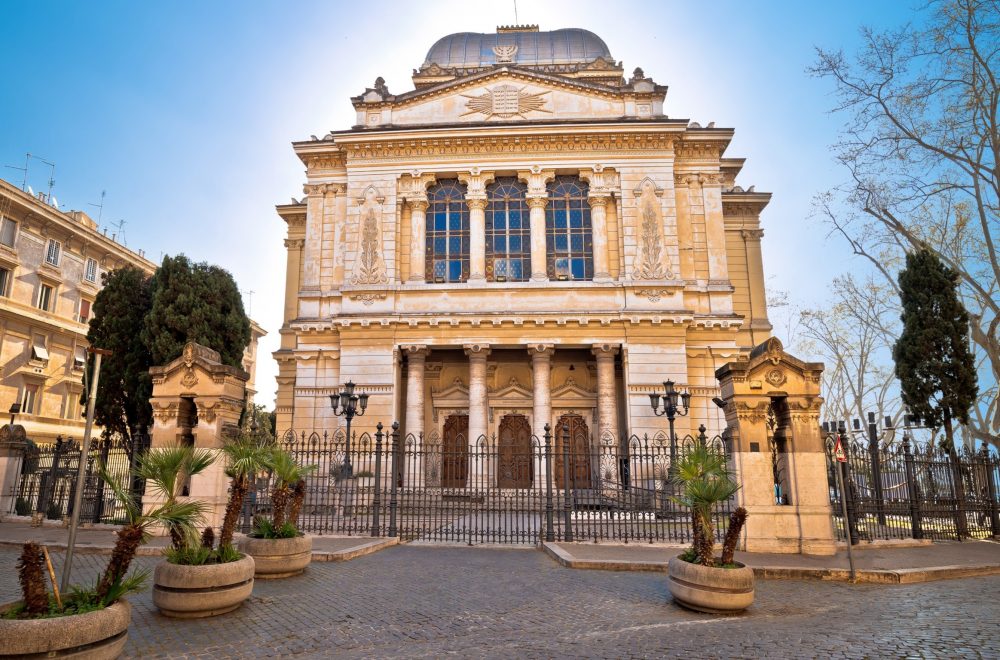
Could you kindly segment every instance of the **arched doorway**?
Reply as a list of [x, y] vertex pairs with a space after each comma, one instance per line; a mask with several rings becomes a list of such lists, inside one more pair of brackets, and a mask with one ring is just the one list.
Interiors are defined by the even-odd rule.
[[[555, 454], [554, 458], [556, 482], [559, 488], [566, 488], [566, 473], [570, 478], [569, 487], [574, 488], [591, 488], [591, 480], [590, 432], [585, 420], [578, 414], [567, 414], [560, 417], [555, 428]], [[564, 470], [564, 440], [565, 434], [564, 427], [568, 427], [569, 445], [568, 443], [569, 463], [571, 468], [568, 472]]]
[[447, 488], [464, 488], [467, 482], [468, 468], [468, 437], [469, 415], [450, 415], [445, 422], [443, 431], [442, 448], [442, 475], [441, 486]]
[[531, 446], [531, 429], [527, 419], [524, 415], [510, 414], [502, 418], [499, 429], [497, 477], [497, 487], [502, 488], [530, 488], [533, 480], [533, 466]]

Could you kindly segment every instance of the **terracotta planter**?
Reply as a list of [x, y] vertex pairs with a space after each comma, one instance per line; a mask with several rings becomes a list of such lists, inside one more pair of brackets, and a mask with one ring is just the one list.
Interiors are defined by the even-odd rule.
[[668, 569], [668, 581], [671, 594], [678, 604], [693, 610], [709, 613], [735, 613], [744, 610], [753, 603], [755, 582], [752, 569], [741, 564], [737, 563], [738, 568], [725, 568], [707, 567], [685, 561], [678, 557], [669, 560]]
[[293, 538], [281, 539], [268, 539], [249, 537], [242, 539], [239, 544], [240, 551], [252, 557], [255, 563], [255, 570], [254, 577], [263, 579], [283, 578], [301, 574], [311, 561], [312, 543], [312, 536], [298, 536]]
[[[82, 660], [110, 660], [120, 656], [126, 644], [131, 612], [130, 604], [123, 599], [106, 608], [86, 613], [45, 619], [19, 620], [0, 619], [0, 658], [33, 656], [37, 654], [41, 657], [70, 657]], [[4, 613], [16, 603], [0, 606], [0, 614]]]
[[153, 604], [165, 615], [176, 618], [199, 618], [213, 616], [235, 610], [251, 595], [254, 581], [254, 559], [248, 555], [237, 561], [221, 564], [210, 564], [198, 566], [179, 565], [164, 561], [157, 565], [154, 572]]

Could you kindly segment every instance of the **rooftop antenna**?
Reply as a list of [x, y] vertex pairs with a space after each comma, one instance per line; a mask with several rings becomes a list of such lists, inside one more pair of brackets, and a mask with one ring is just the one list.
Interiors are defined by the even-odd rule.
[[103, 212], [103, 208], [106, 194], [106, 190], [102, 190], [100, 197], [100, 203], [88, 203], [89, 205], [97, 207], [99, 209], [99, 213], [97, 223], [99, 225], [101, 221]]
[[122, 237], [120, 242], [127, 247], [124, 237], [123, 228], [127, 223], [124, 219], [120, 219], [117, 223], [112, 223], [112, 226], [117, 227], [117, 231], [112, 237], [114, 241], [118, 236]]
[[247, 289], [248, 290], [242, 290], [242, 293], [246, 295], [247, 301], [247, 309], [246, 313], [249, 318], [252, 314], [252, 297], [255, 292], [256, 291]]
[[21, 188], [24, 193], [27, 189], [27, 181], [30, 158], [31, 157], [30, 153], [26, 153], [25, 166], [23, 167], [19, 167], [11, 165], [5, 165], [6, 168], [18, 170], [23, 172], [23, 177], [22, 184]]
[[54, 175], [55, 171], [55, 164], [46, 160], [47, 159], [32, 155], [29, 152], [28, 156], [50, 166], [51, 170], [48, 182], [48, 191], [46, 197], [46, 201], [51, 198], [52, 190], [55, 183]]

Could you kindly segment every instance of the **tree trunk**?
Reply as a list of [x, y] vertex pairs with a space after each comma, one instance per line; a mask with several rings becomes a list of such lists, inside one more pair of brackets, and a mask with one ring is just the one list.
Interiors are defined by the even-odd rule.
[[744, 507], [739, 507], [730, 514], [729, 525], [724, 542], [721, 558], [721, 563], [724, 565], [732, 564], [737, 544], [738, 544], [741, 532], [747, 517], [747, 511]]
[[272, 505], [273, 511], [272, 516], [274, 528], [276, 533], [284, 524], [286, 519], [286, 510], [289, 498], [289, 489], [287, 484], [282, 484], [274, 489], [272, 496]]
[[245, 475], [241, 475], [233, 479], [230, 493], [219, 538], [219, 549], [231, 545], [235, 529], [249, 486], [249, 478]]
[[97, 587], [97, 595], [99, 600], [103, 601], [114, 583], [121, 580], [127, 574], [130, 564], [143, 540], [144, 533], [142, 529], [135, 525], [128, 525], [118, 531], [116, 543], [106, 569]]
[[22, 551], [18, 563], [18, 571], [23, 600], [26, 611], [32, 615], [39, 615], [48, 612], [49, 606], [49, 600], [43, 572], [43, 556], [39, 545], [33, 542], [25, 542], [22, 547]]
[[306, 479], [300, 479], [296, 484], [293, 490], [292, 498], [289, 513], [288, 520], [297, 530], [299, 516], [303, 505], [306, 493]]
[[697, 517], [701, 528], [700, 533], [700, 542], [697, 550], [699, 561], [703, 566], [710, 567], [715, 565], [714, 556], [714, 544], [713, 531], [711, 525], [711, 511], [706, 514], [700, 512]]

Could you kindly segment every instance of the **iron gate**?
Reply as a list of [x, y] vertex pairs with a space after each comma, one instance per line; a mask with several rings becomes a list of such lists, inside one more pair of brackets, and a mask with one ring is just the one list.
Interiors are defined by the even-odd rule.
[[[311, 534], [395, 536], [407, 541], [476, 544], [536, 544], [545, 540], [600, 540], [630, 542], [691, 542], [691, 513], [672, 499], [676, 487], [671, 482], [671, 443], [665, 434], [620, 440], [606, 435], [596, 442], [587, 430], [577, 427], [576, 434], [534, 435], [524, 425], [512, 424], [495, 436], [467, 442], [460, 423], [455, 437], [401, 437], [397, 431], [353, 434], [349, 444], [343, 430], [330, 433], [286, 431], [277, 442], [302, 464], [318, 466], [308, 479], [299, 528]], [[254, 514], [270, 512], [271, 476], [261, 475], [243, 513], [243, 530], [249, 532]], [[677, 440], [674, 454], [680, 457], [697, 443], [704, 443], [725, 456], [727, 449], [722, 437], [709, 438], [703, 433]], [[722, 540], [733, 504], [731, 500], [718, 507], [715, 516], [716, 535]]]

